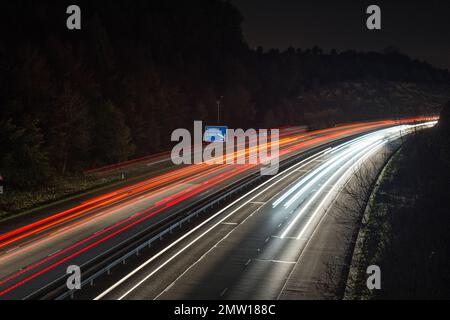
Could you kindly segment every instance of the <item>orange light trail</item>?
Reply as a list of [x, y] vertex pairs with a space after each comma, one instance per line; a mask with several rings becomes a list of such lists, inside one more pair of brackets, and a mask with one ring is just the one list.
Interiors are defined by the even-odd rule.
[[[185, 189], [156, 203], [149, 208], [116, 223], [107, 228], [52, 255], [32, 265], [9, 277], [0, 281], [0, 285], [4, 284], [29, 271], [61, 255], [111, 231], [112, 233], [94, 242], [25, 279], [0, 292], [0, 296], [46, 272], [66, 261], [126, 230], [158, 213], [198, 194], [207, 189], [231, 179], [257, 165], [242, 165], [231, 168], [225, 172], [219, 174]], [[219, 172], [224, 166], [209, 167], [204, 163], [183, 168], [148, 180], [92, 199], [72, 208], [0, 236], [0, 240], [9, 239], [0, 244], [1, 247], [24, 238], [33, 234], [61, 223], [80, 215], [86, 212], [116, 203], [125, 199], [132, 195], [136, 195], [167, 183], [167, 188], [175, 188], [177, 183], [175, 180], [184, 178], [188, 181], [192, 181], [195, 177], [187, 177], [192, 174], [196, 174], [196, 178], [203, 177], [209, 174]], [[361, 132], [379, 127], [410, 122], [436, 120], [436, 118], [413, 118], [400, 120], [388, 120], [353, 124], [310, 132], [300, 134], [296, 137], [291, 137], [279, 140], [284, 149], [279, 151], [281, 156], [321, 142], [351, 134]], [[202, 170], [209, 170], [206, 172], [199, 172]], [[122, 227], [116, 231], [112, 229]], [[306, 138], [310, 140], [299, 141]], [[232, 154], [236, 156], [237, 151]]]
[[[196, 173], [204, 169], [207, 162], [200, 164], [196, 164], [170, 172], [130, 186], [122, 188], [110, 193], [90, 199], [73, 208], [64, 211], [4, 234], [0, 236], [0, 244], [1, 248], [20, 240], [57, 225], [78, 217], [90, 211], [114, 204], [125, 199], [151, 189], [159, 187], [167, 183], [173, 183], [177, 180]], [[293, 132], [302, 132], [297, 136], [280, 139], [279, 143], [282, 148], [303, 138], [309, 139], [313, 139], [314, 136], [334, 131], [338, 131], [336, 134], [325, 136], [321, 140], [338, 136], [353, 132], [359, 129], [366, 129], [370, 127], [374, 127], [414, 121], [423, 121], [423, 118], [417, 118], [397, 121], [391, 120], [350, 124], [337, 127], [307, 132], [300, 130], [296, 130]], [[309, 143], [297, 144], [297, 147], [292, 147], [285, 149], [289, 151], [280, 151], [282, 155], [297, 150], [301, 147], [308, 146], [318, 141], [313, 140]], [[244, 152], [247, 158], [252, 153], [267, 148], [269, 143], [255, 148], [246, 148]], [[230, 158], [236, 159], [244, 151], [234, 151], [224, 156], [227, 161]], [[347, 128], [355, 128], [352, 130], [340, 131]], [[283, 135], [292, 134], [292, 132], [288, 132]]]

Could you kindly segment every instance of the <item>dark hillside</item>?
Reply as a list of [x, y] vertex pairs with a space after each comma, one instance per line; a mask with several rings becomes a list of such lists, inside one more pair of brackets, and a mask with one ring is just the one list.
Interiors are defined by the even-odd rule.
[[[242, 15], [227, 1], [216, 0], [124, 1], [77, 1], [82, 10], [82, 30], [69, 32], [66, 27], [66, 8], [71, 2], [66, 0], [50, 1], [17, 0], [1, 2], [0, 9], [4, 15], [0, 22], [0, 27], [3, 44], [0, 48], [0, 173], [16, 188], [28, 188], [48, 183], [55, 177], [77, 174], [84, 169], [117, 162], [169, 148], [170, 134], [175, 128], [192, 126], [193, 119], [212, 124], [216, 121], [216, 98], [223, 96], [221, 120], [230, 127], [254, 127], [307, 124], [318, 126], [353, 120], [437, 112], [435, 106], [449, 95], [450, 73], [389, 49], [385, 53], [335, 52], [325, 53], [320, 48], [277, 50], [249, 49], [241, 32]], [[329, 103], [331, 95], [337, 95], [339, 103]], [[429, 101], [428, 105], [414, 108], [423, 101]], [[329, 113], [339, 115], [330, 120]], [[372, 92], [367, 90], [376, 84]]]

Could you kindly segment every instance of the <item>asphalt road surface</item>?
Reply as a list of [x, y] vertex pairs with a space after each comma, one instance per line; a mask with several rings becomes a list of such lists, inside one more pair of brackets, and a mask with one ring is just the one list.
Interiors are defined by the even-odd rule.
[[[324, 150], [299, 162], [243, 196], [159, 252], [119, 277], [96, 296], [97, 299], [255, 299], [308, 298], [301, 290], [315, 291], [310, 286], [299, 283], [303, 270], [298, 270], [297, 266], [304, 265], [311, 256], [304, 253], [316, 233], [327, 232], [327, 225], [321, 224], [334, 201], [360, 165], [383, 150], [389, 142], [395, 141], [414, 129], [407, 126], [398, 126], [374, 132]], [[323, 255], [323, 246], [331, 237], [321, 236], [316, 244], [312, 254]], [[317, 266], [310, 265], [310, 273]]]
[[[286, 131], [280, 135], [280, 157], [281, 161], [321, 145], [367, 132], [385, 129], [389, 131], [375, 131], [373, 141], [369, 138], [337, 146], [302, 161], [264, 183], [251, 193], [228, 208], [224, 209], [167, 246], [137, 271], [129, 273], [127, 278], [106, 291], [98, 297], [135, 299], [172, 298], [268, 297], [276, 298], [287, 276], [294, 266], [324, 207], [332, 200], [331, 196], [354, 164], [382, 147], [384, 139], [393, 139], [399, 135], [393, 120], [365, 123], [357, 123], [312, 132]], [[82, 201], [66, 204], [67, 209], [36, 216], [33, 220], [18, 226], [14, 220], [3, 226], [0, 236], [0, 299], [22, 299], [30, 297], [66, 275], [68, 265], [82, 265], [108, 256], [121, 244], [125, 243], [135, 235], [148, 230], [191, 205], [203, 200], [258, 171], [258, 165], [216, 164], [202, 163], [180, 167], [174, 167], [161, 174]]]

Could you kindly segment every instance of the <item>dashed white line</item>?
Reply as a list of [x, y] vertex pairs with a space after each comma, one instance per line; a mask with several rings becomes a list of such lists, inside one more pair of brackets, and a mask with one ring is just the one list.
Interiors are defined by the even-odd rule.
[[[156, 254], [129, 273], [106, 290], [93, 299], [98, 300], [104, 297], [126, 281], [153, 261], [202, 227], [221, 214], [253, 193], [260, 189], [263, 189], [223, 218], [194, 239], [151, 272], [148, 274], [130, 289], [117, 299], [121, 300], [124, 298], [157, 272], [160, 270], [192, 245], [202, 238], [217, 226], [221, 224], [235, 213], [262, 194], [288, 177], [293, 174], [298, 167], [306, 166], [317, 158], [322, 156], [330, 147], [303, 160], [291, 167], [291, 168], [279, 173], [246, 194], [236, 200], [207, 219]], [[264, 189], [263, 188], [277, 178], [279, 179]], [[280, 178], [281, 175], [285, 175]]]
[[265, 259], [255, 259], [256, 261], [267, 262], [279, 263], [286, 264], [295, 264], [298, 262], [294, 261], [287, 261], [281, 260]]

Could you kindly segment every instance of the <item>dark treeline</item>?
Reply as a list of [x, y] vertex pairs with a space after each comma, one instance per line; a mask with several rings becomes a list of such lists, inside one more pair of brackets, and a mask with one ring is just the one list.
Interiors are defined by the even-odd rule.
[[[450, 269], [450, 235], [449, 231], [450, 218], [447, 200], [450, 198], [450, 100], [441, 109], [439, 122], [434, 127], [414, 132], [404, 142], [389, 161], [380, 176], [375, 189], [370, 181], [365, 179], [366, 173], [362, 176], [356, 175], [358, 191], [350, 190], [349, 196], [360, 201], [355, 201], [357, 209], [355, 216], [359, 216], [361, 212], [365, 212], [353, 258], [345, 295], [347, 299], [359, 300], [372, 299], [390, 300], [407, 299], [450, 299], [450, 278], [448, 270]], [[368, 289], [368, 266], [379, 265], [381, 272], [381, 290]], [[344, 213], [352, 213], [351, 207], [343, 205]], [[367, 172], [371, 172], [373, 168], [367, 167]], [[365, 199], [371, 198], [367, 206]]]
[[[168, 148], [172, 130], [181, 127], [191, 127], [193, 119], [212, 124], [216, 121], [216, 100], [223, 95], [221, 121], [231, 127], [259, 127], [305, 123], [305, 112], [299, 99], [304, 93], [313, 92], [325, 85], [359, 79], [375, 78], [379, 80], [424, 83], [450, 83], [448, 71], [437, 70], [427, 63], [416, 61], [391, 49], [384, 53], [324, 52], [319, 48], [278, 50], [249, 49], [243, 38], [241, 27], [242, 16], [229, 2], [217, 0], [171, 1], [112, 1], [106, 0], [76, 1], [82, 10], [82, 31], [69, 31], [66, 27], [66, 8], [72, 1], [16, 1], [3, 1], [0, 7], [3, 16], [0, 23], [2, 42], [0, 49], [0, 173], [15, 187], [28, 187], [48, 181], [50, 177], [76, 173], [82, 169], [120, 161]], [[369, 109], [353, 113], [349, 109], [338, 119], [347, 121], [377, 116]]]
[[386, 191], [392, 197], [384, 197], [392, 202], [385, 203], [389, 208], [386, 218], [388, 225], [381, 251], [376, 258], [382, 271], [383, 287], [375, 297], [381, 299], [450, 299], [450, 278], [449, 274], [450, 264], [450, 234], [448, 230], [450, 218], [447, 202], [450, 196], [450, 100], [443, 109], [439, 123], [435, 128], [417, 133], [408, 141], [404, 147], [402, 159], [398, 162], [391, 179], [390, 188]]

